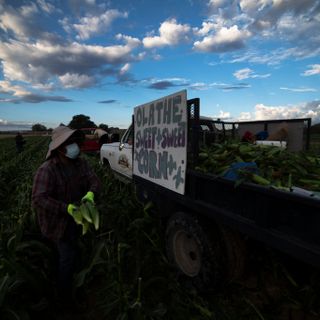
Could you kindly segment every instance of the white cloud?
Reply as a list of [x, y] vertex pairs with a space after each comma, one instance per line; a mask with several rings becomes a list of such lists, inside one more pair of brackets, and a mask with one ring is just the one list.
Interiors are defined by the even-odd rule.
[[257, 49], [253, 50], [249, 50], [245, 52], [241, 53], [241, 55], [234, 55], [230, 60], [225, 62], [233, 63], [246, 62], [258, 64], [262, 64], [273, 65], [275, 66], [286, 60], [297, 60], [305, 58], [313, 57], [319, 55], [320, 55], [320, 47], [312, 49], [310, 48], [294, 47], [289, 48], [280, 48], [266, 52], [264, 51], [259, 52]]
[[217, 118], [221, 120], [226, 120], [231, 118], [231, 116], [230, 112], [226, 112], [222, 110], [220, 110], [218, 115], [212, 116], [215, 118]]
[[314, 101], [301, 103], [296, 105], [290, 106], [270, 106], [262, 104], [258, 104], [255, 106], [254, 117], [255, 120], [280, 119], [306, 118], [311, 117], [313, 123], [320, 122], [320, 103], [319, 99]]
[[54, 12], [55, 11], [55, 7], [50, 3], [48, 1], [42, 0], [37, 0], [37, 3], [38, 5], [44, 12], [49, 13], [49, 14]]
[[227, 0], [210, 0], [208, 4], [208, 6], [214, 7], [217, 8], [224, 6], [225, 6], [225, 5], [227, 2]]
[[103, 32], [107, 32], [109, 27], [115, 19], [120, 18], [128, 18], [128, 12], [121, 12], [117, 10], [112, 9], [106, 11], [102, 14], [98, 16], [92, 16], [92, 15], [81, 18], [79, 23], [74, 24], [65, 30], [70, 31], [70, 27], [77, 31], [78, 35], [77, 34], [77, 39], [85, 40], [89, 38], [93, 35], [99, 34]]
[[201, 36], [205, 36], [218, 27], [217, 23], [214, 23], [210, 21], [206, 21], [202, 23], [202, 27], [201, 29], [195, 28], [194, 31], [197, 35]]
[[243, 12], [250, 13], [255, 13], [261, 11], [268, 5], [272, 5], [272, 0], [240, 0], [239, 3], [240, 7]]
[[254, 71], [249, 68], [244, 68], [239, 70], [232, 74], [239, 80], [241, 80], [249, 78], [266, 78], [270, 76], [272, 74], [260, 74], [260, 75], [255, 73]]
[[136, 38], [129, 36], [121, 34], [117, 34], [116, 37], [117, 40], [122, 40], [127, 43], [127, 45], [131, 47], [131, 48], [135, 48], [139, 46], [141, 43], [141, 41], [137, 38]]
[[300, 93], [307, 92], [316, 92], [319, 90], [312, 88], [308, 88], [304, 87], [296, 88], [280, 87], [281, 90], [284, 90], [294, 92], [302, 92]]
[[10, 94], [14, 96], [23, 96], [28, 94], [31, 93], [22, 87], [17, 85], [13, 85], [8, 81], [0, 81], [0, 93], [6, 94]]
[[65, 76], [67, 74], [72, 75], [76, 74], [81, 75], [87, 75], [87, 77], [82, 77], [79, 83], [80, 87], [83, 87], [84, 83], [91, 83], [88, 79], [95, 75], [97, 79], [107, 67], [115, 76], [118, 72], [119, 64], [127, 63], [136, 59], [132, 54], [133, 50], [140, 44], [140, 40], [119, 34], [118, 39], [123, 40], [126, 44], [108, 46], [86, 45], [75, 42], [63, 45], [38, 42], [34, 44], [16, 41], [12, 41], [7, 43], [0, 43], [0, 58], [2, 62], [4, 76], [7, 80], [16, 81], [22, 81], [36, 85], [42, 84], [43, 85], [50, 83], [57, 77]]
[[251, 36], [250, 32], [246, 30], [239, 30], [237, 24], [229, 28], [224, 27], [217, 31], [215, 34], [204, 37], [201, 41], [196, 41], [194, 44], [194, 49], [198, 51], [207, 52], [223, 52], [236, 50], [245, 47], [245, 40]]
[[211, 86], [207, 84], [202, 82], [197, 82], [199, 83], [193, 83], [189, 85], [189, 88], [193, 90], [208, 90], [210, 87]]
[[190, 38], [191, 28], [190, 26], [186, 24], [182, 25], [177, 23], [176, 19], [166, 20], [166, 21], [162, 23], [159, 29], [159, 36], [148, 36], [143, 39], [143, 43], [146, 48], [151, 48], [177, 45], [183, 42], [189, 41]]
[[250, 112], [241, 112], [239, 116], [238, 121], [247, 121], [252, 119], [252, 116]]
[[241, 80], [246, 79], [250, 77], [251, 74], [252, 76], [253, 71], [251, 69], [247, 68], [239, 70], [232, 74], [239, 80]]
[[0, 81], [0, 94], [7, 94], [12, 96], [9, 98], [0, 98], [0, 103], [13, 103], [17, 104], [22, 102], [33, 103], [37, 103], [49, 101], [64, 102], [70, 102], [71, 100], [62, 96], [53, 96], [43, 95], [42, 93], [38, 94], [28, 90], [18, 85], [14, 85], [10, 82], [5, 80], [6, 81]]
[[310, 76], [320, 74], [320, 64], [314, 64], [307, 67], [311, 68], [307, 70], [301, 75], [306, 76]]
[[129, 63], [126, 63], [120, 70], [120, 74], [122, 75], [128, 72], [130, 68], [131, 67]]
[[[318, 33], [314, 31], [319, 29], [319, 2], [312, 0], [295, 1], [279, 0], [211, 0], [208, 4], [210, 10], [208, 14], [209, 19], [203, 24], [201, 29], [197, 29], [197, 36], [207, 36], [203, 39], [195, 42], [194, 48], [200, 51], [207, 52], [219, 52], [232, 51], [244, 46], [244, 40], [236, 45], [226, 49], [223, 47], [217, 50], [215, 35], [223, 28], [229, 29], [235, 25], [243, 32], [249, 32], [248, 38], [265, 41], [281, 41], [283, 48], [292, 47], [292, 53], [288, 56], [298, 59], [316, 56], [320, 54], [320, 38]], [[269, 64], [277, 64], [286, 57], [279, 58], [274, 54], [274, 59], [268, 58], [268, 53], [262, 58], [268, 61]], [[254, 44], [259, 46], [259, 41]]]
[[95, 84], [95, 80], [94, 77], [91, 77], [87, 75], [81, 74], [83, 75], [77, 74], [73, 74], [67, 73], [59, 77], [59, 79], [64, 88], [85, 88], [93, 86]]
[[313, 124], [320, 122], [320, 100], [315, 100], [313, 101], [300, 103], [295, 105], [266, 105], [262, 103], [256, 104], [254, 108], [253, 112], [241, 112], [237, 119], [238, 121], [259, 120], [272, 120], [283, 119], [306, 118], [311, 118]]
[[254, 116], [255, 120], [276, 119], [287, 119], [298, 118], [302, 116], [302, 111], [300, 110], [302, 109], [297, 106], [290, 107], [286, 106], [269, 106], [262, 104], [257, 104], [255, 107]]
[[0, 15], [0, 28], [7, 32], [12, 31], [16, 36], [20, 38], [24, 38], [29, 36], [35, 33], [35, 27], [33, 23], [33, 20], [38, 11], [36, 6], [33, 2], [29, 5], [22, 6], [17, 10], [9, 6], [3, 8], [5, 9]]

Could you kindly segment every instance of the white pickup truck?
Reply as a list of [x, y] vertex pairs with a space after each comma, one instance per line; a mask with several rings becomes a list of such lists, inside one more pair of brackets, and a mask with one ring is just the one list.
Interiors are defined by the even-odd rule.
[[262, 186], [243, 183], [235, 188], [234, 182], [208, 173], [203, 173], [195, 170], [201, 144], [224, 141], [228, 136], [236, 137], [249, 130], [254, 133], [265, 131], [272, 133], [285, 125], [288, 129], [287, 146], [295, 150], [302, 150], [307, 147], [309, 140], [310, 119], [261, 121], [249, 122], [245, 124], [219, 121], [200, 117], [200, 98], [187, 100], [186, 91], [182, 91], [135, 108], [133, 122], [120, 141], [103, 145], [100, 152], [101, 162], [110, 166], [112, 170], [133, 183], [138, 196], [143, 201], [152, 201], [166, 228], [165, 239], [168, 259], [176, 266], [178, 272], [186, 276], [198, 287], [205, 287], [209, 284], [214, 284], [223, 279], [233, 279], [240, 275], [245, 264], [246, 238], [255, 239], [307, 263], [320, 267], [320, 238], [319, 234], [320, 222], [320, 200], [290, 192], [283, 192]]

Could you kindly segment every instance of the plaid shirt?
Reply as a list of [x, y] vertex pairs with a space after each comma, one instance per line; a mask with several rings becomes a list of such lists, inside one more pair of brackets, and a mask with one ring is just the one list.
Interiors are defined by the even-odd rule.
[[68, 204], [79, 204], [83, 196], [89, 191], [99, 193], [101, 187], [99, 179], [84, 159], [79, 158], [70, 166], [66, 166], [62, 164], [58, 157], [54, 157], [47, 160], [40, 166], [35, 175], [34, 180], [32, 194], [32, 207], [36, 210], [41, 231], [43, 235], [53, 240], [58, 240], [64, 237], [65, 231], [68, 225], [74, 223], [73, 218], [68, 214], [67, 209]]

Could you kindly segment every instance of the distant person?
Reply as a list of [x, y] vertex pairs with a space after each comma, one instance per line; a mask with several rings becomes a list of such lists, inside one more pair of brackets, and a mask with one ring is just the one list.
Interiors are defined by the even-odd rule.
[[99, 139], [99, 145], [102, 146], [104, 144], [109, 142], [109, 137], [108, 133], [104, 130], [100, 128], [97, 128], [94, 133], [94, 136]]
[[15, 137], [15, 140], [17, 153], [21, 153], [23, 150], [24, 145], [26, 142], [23, 137], [21, 133], [19, 131]]
[[100, 192], [101, 184], [99, 179], [86, 160], [80, 157], [80, 151], [79, 144], [82, 140], [82, 136], [80, 130], [73, 130], [66, 126], [59, 126], [52, 131], [52, 139], [46, 156], [46, 160], [38, 169], [34, 177], [32, 193], [32, 205], [36, 212], [42, 234], [47, 239], [56, 247], [59, 255], [58, 284], [58, 291], [59, 297], [63, 303], [69, 303], [72, 295], [72, 286], [73, 274], [75, 270], [76, 257], [78, 252], [77, 241], [81, 233], [71, 214], [83, 200], [94, 202], [95, 196]]
[[255, 136], [255, 140], [266, 140], [268, 137], [269, 136], [268, 131], [262, 131], [258, 132]]
[[246, 131], [242, 137], [241, 140], [241, 142], [253, 143], [255, 141], [255, 137], [252, 132], [248, 131]]

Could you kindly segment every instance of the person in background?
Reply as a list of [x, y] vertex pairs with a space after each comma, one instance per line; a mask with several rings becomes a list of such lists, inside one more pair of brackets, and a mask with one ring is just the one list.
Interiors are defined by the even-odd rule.
[[269, 136], [268, 131], [262, 131], [258, 132], [255, 136], [255, 140], [266, 140], [268, 137]]
[[254, 143], [255, 139], [255, 137], [252, 132], [248, 131], [246, 131], [242, 137], [241, 140], [241, 142]]
[[81, 233], [71, 215], [72, 213], [83, 200], [94, 202], [94, 197], [100, 193], [101, 184], [98, 178], [85, 159], [81, 159], [79, 146], [82, 137], [78, 130], [73, 130], [66, 126], [59, 126], [53, 130], [51, 144], [50, 142], [45, 162], [37, 169], [34, 177], [32, 193], [32, 205], [37, 215], [42, 235], [51, 242], [57, 249], [59, 257], [58, 266], [58, 279], [57, 284], [59, 297], [63, 303], [71, 302], [72, 292], [72, 283], [77, 253], [77, 241], [78, 237]]
[[17, 153], [21, 153], [23, 150], [24, 145], [26, 142], [23, 137], [21, 133], [19, 131], [15, 137], [15, 140]]
[[99, 145], [102, 146], [102, 144], [107, 143], [109, 142], [109, 138], [108, 133], [104, 130], [100, 128], [97, 128], [94, 133], [94, 136], [99, 139]]

